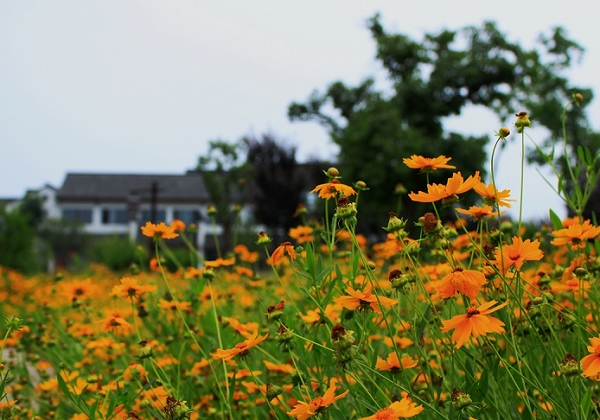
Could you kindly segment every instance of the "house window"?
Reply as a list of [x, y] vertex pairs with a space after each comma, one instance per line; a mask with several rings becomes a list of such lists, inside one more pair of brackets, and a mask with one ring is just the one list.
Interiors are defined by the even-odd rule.
[[200, 212], [197, 210], [179, 210], [175, 209], [174, 212], [174, 218], [182, 221], [187, 225], [191, 224], [196, 223], [201, 219]]
[[128, 224], [128, 214], [126, 210], [122, 209], [108, 209], [106, 208], [102, 210], [102, 224]]
[[[156, 213], [156, 220], [153, 222], [157, 223], [162, 222], [166, 222], [166, 211], [164, 210], [157, 210]], [[144, 223], [148, 221], [151, 221], [151, 211], [149, 210], [143, 210], [141, 213], [141, 222]]]
[[67, 221], [76, 222], [82, 222], [86, 224], [92, 224], [92, 209], [82, 209], [66, 208], [62, 210], [62, 218]]

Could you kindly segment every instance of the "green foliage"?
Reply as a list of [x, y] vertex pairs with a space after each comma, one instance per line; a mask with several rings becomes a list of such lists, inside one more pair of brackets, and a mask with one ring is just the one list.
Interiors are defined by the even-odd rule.
[[127, 269], [133, 264], [141, 264], [142, 267], [147, 267], [148, 261], [147, 252], [140, 253], [137, 246], [126, 237], [114, 236], [109, 236], [103, 238], [91, 246], [90, 255], [92, 260], [102, 263], [114, 271]]
[[[199, 157], [197, 169], [202, 176], [212, 202], [216, 209], [215, 220], [224, 228], [223, 236], [229, 239], [235, 218], [231, 210], [234, 204], [243, 201], [244, 188], [247, 174], [244, 157], [241, 153], [241, 143], [231, 143], [221, 140], [209, 141], [209, 150], [207, 154]], [[230, 249], [231, 244], [224, 244], [226, 249]]]
[[293, 215], [297, 207], [302, 201], [301, 195], [308, 187], [299, 172], [295, 156], [296, 149], [292, 147], [287, 147], [270, 134], [263, 134], [262, 138], [247, 137], [242, 140], [247, 151], [247, 162], [252, 175], [253, 185], [253, 200], [254, 216], [257, 222], [267, 227], [272, 237], [282, 228], [285, 233], [294, 223]]
[[7, 212], [3, 209], [0, 209], [0, 265], [18, 270], [22, 272], [29, 273], [37, 271], [38, 267], [35, 260], [33, 247], [34, 241], [34, 235], [28, 223], [27, 217], [16, 212]]
[[[491, 109], [504, 120], [517, 111], [527, 109], [536, 125], [547, 126], [553, 139], [562, 136], [561, 123], [562, 105], [576, 92], [581, 92], [587, 99], [592, 97], [591, 90], [571, 86], [562, 73], [583, 50], [579, 45], [565, 37], [563, 29], [557, 27], [551, 35], [540, 37], [540, 48], [529, 50], [508, 41], [492, 22], [486, 22], [480, 27], [469, 26], [457, 31], [444, 30], [437, 34], [427, 34], [422, 41], [416, 41], [403, 34], [390, 34], [385, 31], [377, 14], [367, 22], [377, 48], [377, 58], [387, 72], [393, 87], [392, 92], [379, 92], [373, 89], [373, 79], [367, 79], [356, 87], [349, 87], [338, 81], [331, 84], [324, 93], [313, 92], [305, 103], [292, 103], [287, 113], [292, 121], [316, 121], [328, 130], [333, 141], [340, 146], [338, 165], [345, 182], [350, 184], [361, 179], [372, 189], [364, 200], [369, 203], [361, 209], [361, 223], [366, 223], [372, 231], [385, 222], [387, 211], [395, 209], [394, 187], [399, 181], [410, 191], [424, 190], [425, 178], [405, 167], [401, 159], [414, 154], [432, 157], [444, 154], [453, 158], [451, 162], [467, 176], [484, 167], [486, 137], [471, 137], [443, 131], [443, 118], [460, 114], [466, 105], [482, 105]], [[593, 153], [599, 148], [600, 136], [590, 131], [583, 108], [574, 108], [569, 111], [567, 135], [571, 146], [587, 145]], [[422, 208], [403, 196], [404, 214], [413, 220], [421, 214]], [[429, 179], [435, 183], [445, 180], [445, 176]], [[335, 111], [334, 115], [326, 111], [332, 107]], [[550, 139], [542, 147], [550, 145]]]
[[89, 239], [83, 230], [82, 224], [78, 222], [71, 222], [60, 219], [48, 219], [38, 226], [38, 234], [47, 246], [52, 257], [57, 261], [59, 265], [66, 265], [69, 260], [74, 253], [78, 253], [84, 250]]
[[41, 224], [45, 216], [43, 206], [43, 198], [36, 192], [28, 191], [22, 200], [18, 208], [20, 214], [26, 217], [28, 222], [29, 226], [35, 229]]

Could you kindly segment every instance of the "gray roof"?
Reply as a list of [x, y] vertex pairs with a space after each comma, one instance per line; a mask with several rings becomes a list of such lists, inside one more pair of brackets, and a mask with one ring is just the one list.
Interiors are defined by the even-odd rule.
[[206, 203], [211, 201], [201, 175], [194, 171], [189, 171], [183, 175], [147, 174], [106, 174], [68, 173], [62, 186], [57, 193], [57, 201], [62, 202], [126, 202], [128, 196], [134, 194], [141, 197], [142, 202], [150, 202], [152, 184], [156, 183], [158, 187], [158, 202], [187, 203]]

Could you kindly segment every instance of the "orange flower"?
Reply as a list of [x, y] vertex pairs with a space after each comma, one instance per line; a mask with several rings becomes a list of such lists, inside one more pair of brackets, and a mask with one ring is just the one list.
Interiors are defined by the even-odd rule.
[[456, 169], [456, 166], [447, 165], [447, 162], [452, 158], [448, 158], [443, 155], [441, 155], [435, 158], [428, 158], [418, 155], [413, 155], [409, 158], [404, 158], [403, 161], [409, 168], [414, 169], [420, 169], [421, 172], [432, 172], [438, 169]]
[[476, 206], [472, 206], [467, 210], [461, 208], [457, 208], [458, 213], [469, 215], [473, 217], [474, 219], [479, 220], [489, 217], [497, 216], [499, 212], [493, 212], [492, 206], [486, 205], [487, 206], [480, 207]]
[[536, 261], [542, 259], [543, 253], [539, 248], [540, 244], [538, 240], [531, 241], [530, 239], [523, 241], [522, 238], [515, 236], [511, 245], [505, 244], [502, 248], [495, 251], [495, 265], [504, 275], [509, 268], [514, 266], [517, 271], [519, 271], [525, 261]]
[[103, 324], [103, 331], [113, 331], [119, 328], [123, 328], [123, 331], [128, 331], [133, 330], [134, 327], [118, 314], [113, 314], [113, 315], [103, 319], [98, 322]]
[[508, 304], [508, 301], [491, 309], [490, 308], [498, 302], [494, 300], [483, 304], [479, 308], [471, 307], [467, 309], [467, 314], [455, 316], [449, 320], [442, 320], [443, 328], [440, 330], [445, 333], [455, 328], [452, 338], [458, 350], [471, 336], [476, 339], [479, 335], [484, 336], [488, 333], [500, 333], [504, 332], [504, 323], [497, 319], [487, 315], [500, 309]]
[[594, 377], [600, 374], [600, 337], [590, 338], [591, 345], [587, 347], [588, 351], [592, 354], [584, 357], [581, 361], [581, 366], [583, 370], [582, 376]]
[[75, 280], [68, 282], [63, 283], [59, 283], [59, 286], [63, 295], [68, 298], [71, 302], [75, 303], [93, 297], [97, 291], [98, 287], [91, 278], [87, 278], [83, 280]]
[[270, 264], [274, 265], [282, 259], [285, 253], [286, 253], [293, 262], [296, 258], [296, 254], [294, 248], [290, 242], [285, 242], [275, 249], [275, 250], [271, 256], [270, 260]]
[[391, 371], [391, 373], [397, 373], [405, 369], [409, 369], [417, 366], [418, 361], [407, 355], [403, 355], [401, 359], [398, 358], [398, 354], [395, 352], [390, 352], [386, 360], [379, 357], [378, 356], [375, 368], [379, 370]]
[[421, 191], [416, 194], [412, 192], [408, 195], [413, 201], [422, 202], [433, 202], [443, 200], [443, 204], [450, 204], [458, 200], [458, 195], [466, 192], [472, 189], [479, 181], [479, 172], [477, 171], [474, 176], [470, 176], [465, 180], [460, 172], [454, 173], [452, 177], [448, 180], [446, 185], [436, 184], [427, 185], [428, 192], [426, 193]]
[[240, 343], [236, 344], [234, 348], [225, 350], [217, 349], [212, 355], [213, 358], [218, 360], [220, 359], [229, 360], [237, 356], [243, 357], [247, 355], [250, 349], [264, 341], [268, 336], [268, 334], [261, 336], [258, 335], [258, 331], [255, 331], [249, 338], [244, 341]]
[[300, 244], [313, 241], [314, 237], [312, 236], [313, 228], [308, 226], [298, 226], [294, 228], [290, 228], [288, 234], [291, 238], [296, 240]]
[[178, 219], [174, 219], [170, 226], [174, 231], [185, 231], [186, 226], [184, 222]]
[[580, 249], [585, 248], [587, 241], [594, 238], [600, 234], [600, 227], [594, 227], [589, 220], [585, 220], [583, 223], [569, 224], [566, 228], [553, 231], [552, 234], [556, 238], [551, 241], [552, 244], [558, 246], [569, 244], [572, 249]]
[[334, 395], [336, 388], [337, 379], [333, 377], [330, 381], [330, 386], [323, 396], [319, 396], [308, 403], [302, 402], [298, 402], [290, 412], [287, 412], [288, 415], [295, 417], [299, 420], [305, 420], [309, 418], [314, 414], [322, 412], [325, 408], [340, 399], [345, 397], [349, 392], [348, 390], [337, 396]]
[[167, 226], [163, 221], [158, 224], [154, 224], [148, 221], [145, 226], [141, 227], [142, 235], [153, 238], [154, 240], [163, 239], [171, 239], [175, 238], [179, 236], [175, 231], [173, 227]]
[[113, 296], [118, 296], [126, 298], [134, 298], [139, 299], [144, 293], [149, 292], [153, 292], [157, 290], [157, 287], [152, 285], [139, 285], [136, 278], [124, 277], [120, 280], [120, 284], [113, 287], [111, 294]]
[[510, 194], [510, 190], [506, 189], [501, 191], [496, 190], [492, 182], [486, 186], [483, 182], [478, 182], [473, 188], [477, 194], [483, 197], [485, 204], [492, 206], [496, 204], [501, 207], [505, 207], [510, 208], [511, 206], [510, 202], [517, 201], [509, 198]]
[[367, 287], [364, 292], [352, 289], [352, 287], [348, 287], [345, 292], [351, 296], [334, 297], [334, 302], [339, 304], [345, 308], [350, 310], [363, 309], [370, 309], [381, 314], [380, 302], [382, 306], [391, 306], [397, 304], [398, 301], [384, 296], [377, 296], [370, 293], [370, 287]]
[[436, 290], [445, 299], [455, 296], [459, 292], [471, 298], [475, 298], [479, 292], [482, 286], [486, 284], [486, 279], [483, 273], [473, 270], [465, 270], [460, 267], [456, 267], [452, 272], [444, 277], [438, 284]]
[[337, 179], [333, 179], [331, 182], [319, 185], [312, 190], [311, 193], [315, 193], [318, 192], [318, 197], [329, 200], [331, 198], [337, 198], [337, 195], [341, 193], [345, 196], [348, 196], [356, 194], [356, 191], [351, 187], [340, 183]]
[[234, 265], [235, 263], [235, 257], [224, 259], [220, 257], [213, 261], [205, 261], [204, 263], [206, 267], [210, 267], [215, 268]]
[[396, 420], [402, 418], [408, 418], [416, 416], [424, 410], [423, 406], [415, 404], [410, 398], [403, 398], [402, 400], [394, 402], [388, 407], [378, 411], [372, 416], [360, 418], [359, 420]]

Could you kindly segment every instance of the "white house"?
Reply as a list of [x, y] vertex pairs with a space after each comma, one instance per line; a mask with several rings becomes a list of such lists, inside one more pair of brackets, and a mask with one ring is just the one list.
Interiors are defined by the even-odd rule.
[[[198, 228], [196, 244], [200, 251], [204, 250], [206, 236], [214, 232], [206, 211], [211, 199], [200, 174], [192, 170], [182, 175], [126, 174], [110, 174], [68, 173], [62, 186], [56, 193], [55, 198], [62, 220], [83, 222], [85, 232], [96, 235], [116, 234], [129, 235], [134, 241], [140, 233], [140, 226], [149, 221], [170, 223], [176, 218], [188, 225], [195, 223]], [[249, 214], [249, 209], [244, 209], [245, 214]]]

